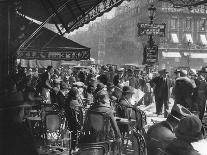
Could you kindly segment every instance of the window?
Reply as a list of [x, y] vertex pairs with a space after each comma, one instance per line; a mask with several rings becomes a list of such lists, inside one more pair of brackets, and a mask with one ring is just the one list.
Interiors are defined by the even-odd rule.
[[202, 18], [201, 18], [199, 22], [199, 28], [201, 31], [205, 31], [206, 21], [206, 19]]
[[177, 18], [172, 18], [171, 21], [171, 29], [176, 29], [177, 28], [178, 20]]
[[185, 29], [187, 30], [191, 30], [192, 28], [192, 19], [191, 18], [187, 18], [185, 24]]

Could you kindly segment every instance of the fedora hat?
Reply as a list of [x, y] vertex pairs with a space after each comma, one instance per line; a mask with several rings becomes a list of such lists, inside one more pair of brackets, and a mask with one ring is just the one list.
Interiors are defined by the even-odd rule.
[[192, 115], [192, 113], [187, 109], [181, 105], [179, 104], [177, 104], [173, 106], [169, 115], [168, 114], [168, 119], [170, 118], [177, 119], [175, 120], [179, 121], [183, 118], [187, 116]]
[[134, 94], [135, 92], [134, 93], [134, 88], [130, 86], [124, 86], [123, 89], [123, 93], [129, 93]]
[[162, 69], [158, 71], [160, 74], [169, 73], [166, 69]]
[[175, 130], [175, 134], [177, 138], [191, 143], [192, 142], [198, 141], [198, 140], [202, 139], [203, 135], [203, 131], [202, 127], [203, 129], [202, 123], [199, 118], [194, 115], [190, 115], [192, 116], [188, 116], [182, 119], [181, 120], [179, 124], [178, 125], [177, 129]]

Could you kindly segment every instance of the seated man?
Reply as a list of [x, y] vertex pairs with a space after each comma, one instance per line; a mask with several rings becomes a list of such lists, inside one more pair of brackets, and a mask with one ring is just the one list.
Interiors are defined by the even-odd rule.
[[194, 149], [191, 143], [194, 142], [201, 140], [204, 136], [202, 124], [200, 120], [200, 119], [193, 115], [191, 116], [187, 116], [187, 117], [182, 119], [179, 124], [176, 130], [175, 131], [176, 139], [175, 139], [166, 147], [166, 151], [172, 155], [201, 155], [199, 152]]
[[157, 148], [165, 149], [166, 145], [172, 141], [175, 137], [174, 131], [178, 124], [180, 120], [181, 119], [186, 116], [189, 115], [191, 115], [191, 112], [187, 110], [187, 109], [180, 105], [174, 105], [171, 111], [166, 120], [156, 124], [152, 125], [147, 132], [147, 137], [146, 141], [147, 143], [147, 147], [148, 155], [156, 155], [156, 152]]
[[[86, 118], [84, 123], [83, 132], [84, 134], [81, 136], [80, 141], [82, 143], [88, 143], [99, 142], [108, 141], [110, 137], [112, 138], [115, 138], [119, 143], [121, 137], [119, 129], [116, 122], [112, 111], [110, 107], [109, 105], [108, 107], [109, 102], [109, 98], [106, 90], [99, 90], [101, 91], [97, 92], [96, 98], [96, 102], [91, 106], [86, 115]], [[109, 118], [109, 124], [108, 128], [104, 131], [94, 131], [92, 123], [98, 123], [97, 125], [101, 122], [91, 122], [90, 114], [93, 112], [96, 112], [104, 114]], [[111, 130], [116, 135], [111, 135]], [[113, 137], [110, 136], [115, 136]], [[114, 129], [112, 130], [110, 129]]]

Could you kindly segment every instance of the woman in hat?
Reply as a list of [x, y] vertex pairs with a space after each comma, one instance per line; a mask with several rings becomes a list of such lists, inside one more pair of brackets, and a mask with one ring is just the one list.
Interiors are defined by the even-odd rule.
[[175, 131], [176, 139], [175, 139], [166, 147], [166, 151], [172, 155], [202, 155], [197, 151], [195, 150], [191, 144], [192, 142], [196, 142], [202, 139], [203, 139], [203, 129], [202, 124], [198, 117], [191, 115], [192, 116], [188, 116], [182, 119], [181, 120], [178, 126]]
[[38, 153], [35, 147], [35, 145], [33, 137], [29, 128], [24, 125], [23, 123], [24, 113], [24, 109], [27, 107], [31, 107], [32, 105], [33, 104], [25, 103], [24, 98], [22, 92], [18, 91], [16, 91], [16, 88], [14, 84], [13, 87], [9, 88], [6, 93], [5, 95], [1, 94], [0, 99], [1, 103], [0, 108], [0, 119], [1, 123], [0, 132], [0, 154], [3, 155], [20, 155], [18, 154], [25, 155], [38, 155]]
[[[96, 96], [96, 100], [94, 104], [89, 108], [87, 112], [82, 134], [83, 133], [85, 133], [85, 134], [81, 136], [81, 138], [80, 142], [83, 143], [104, 142], [109, 140], [109, 137], [113, 139], [113, 138], [117, 140], [117, 142], [121, 142], [121, 135], [119, 129], [115, 120], [113, 112], [109, 105], [109, 98], [108, 94], [106, 90], [101, 90], [97, 92]], [[103, 123], [106, 126], [109, 122], [108, 127], [104, 126], [104, 129], [100, 129], [99, 131], [94, 130], [95, 128], [93, 130], [91, 123], [90, 116], [91, 112], [97, 112], [95, 113], [105, 114], [106, 118], [109, 118], [107, 123], [103, 122], [97, 122], [97, 121], [91, 122], [94, 124], [93, 126], [100, 126], [100, 123]], [[114, 133], [114, 135], [111, 135], [111, 133]], [[100, 119], [99, 119], [100, 121], [102, 120]]]

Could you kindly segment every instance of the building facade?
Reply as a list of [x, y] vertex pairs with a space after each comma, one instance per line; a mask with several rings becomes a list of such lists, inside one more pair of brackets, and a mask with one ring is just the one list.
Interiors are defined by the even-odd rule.
[[133, 7], [128, 9], [122, 8], [117, 9], [117, 14], [113, 21], [120, 21], [116, 23], [119, 27], [125, 26], [125, 34], [121, 37], [131, 40], [140, 47], [137, 49], [140, 49], [137, 54], [140, 60], [142, 56], [143, 50], [143, 46], [148, 40], [147, 36], [141, 37], [137, 35], [137, 23], [149, 23], [148, 8], [150, 4], [154, 4], [157, 10], [155, 16], [154, 23], [160, 24], [165, 23], [166, 25], [166, 33], [164, 37], [153, 36], [155, 42], [159, 47], [159, 63], [158, 61], [159, 68], [167, 68], [168, 70], [172, 70], [177, 67], [189, 67], [193, 68], [198, 69], [202, 66], [207, 62], [207, 38], [206, 40], [207, 28], [206, 21], [207, 7], [203, 5], [197, 7], [190, 10], [186, 8], [174, 8], [170, 3], [166, 2], [159, 2], [151, 0], [152, 1], [140, 1]]

